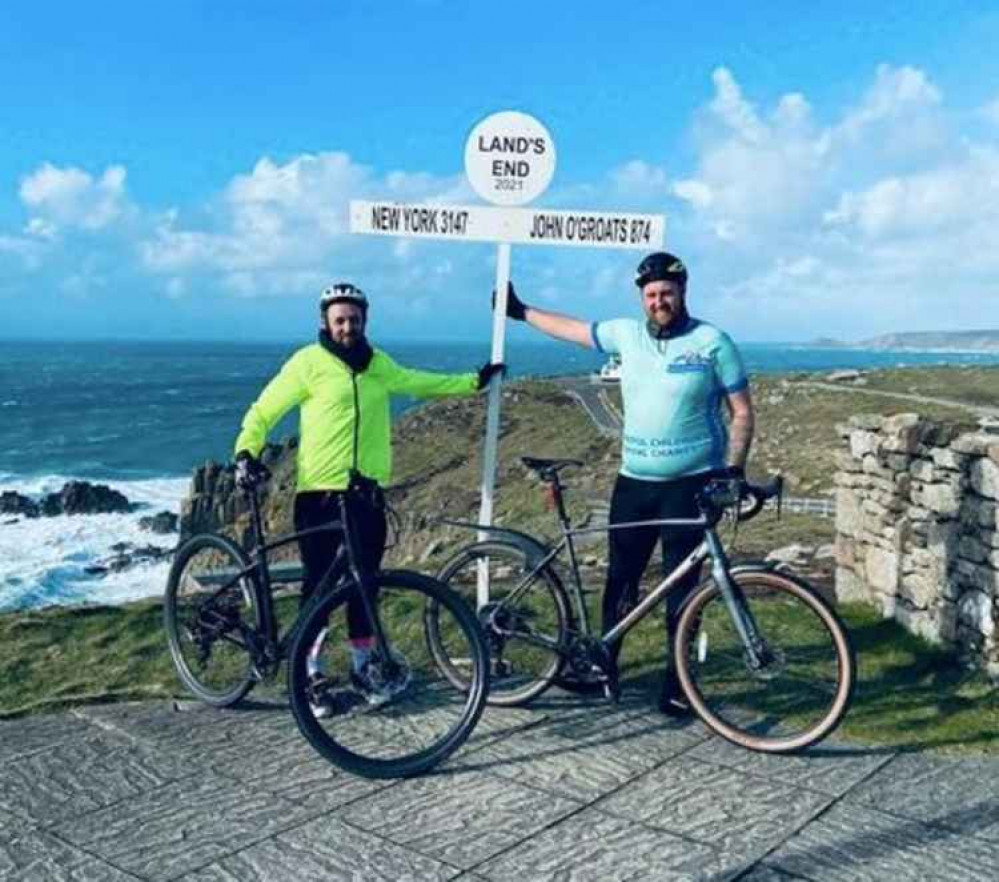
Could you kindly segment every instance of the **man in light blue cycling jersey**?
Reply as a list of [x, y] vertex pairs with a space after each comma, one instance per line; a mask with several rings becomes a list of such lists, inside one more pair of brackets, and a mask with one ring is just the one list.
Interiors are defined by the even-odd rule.
[[[592, 323], [525, 305], [510, 288], [507, 316], [527, 323], [550, 336], [620, 356], [624, 420], [622, 463], [612, 496], [609, 520], [611, 524], [655, 519], [696, 517], [696, 495], [712, 477], [743, 479], [753, 432], [754, 416], [748, 381], [738, 350], [730, 338], [715, 326], [690, 316], [686, 307], [687, 269], [679, 258], [662, 251], [648, 255], [639, 265], [634, 279], [640, 291], [645, 320], [623, 319]], [[703, 530], [645, 527], [610, 531], [609, 571], [602, 604], [604, 634], [613, 627], [637, 601], [639, 582], [657, 542], [661, 538], [664, 573], [673, 570], [702, 540]], [[664, 713], [681, 717], [689, 712], [669, 657], [659, 707]], [[697, 584], [699, 572], [691, 572], [667, 597], [667, 630], [672, 642], [683, 601]], [[728, 429], [723, 419], [722, 407], [731, 415]], [[612, 652], [615, 666], [621, 645]]]

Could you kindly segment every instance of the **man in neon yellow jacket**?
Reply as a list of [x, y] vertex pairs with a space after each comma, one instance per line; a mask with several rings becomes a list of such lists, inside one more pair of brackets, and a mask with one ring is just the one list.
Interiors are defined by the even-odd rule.
[[[386, 353], [371, 346], [364, 335], [368, 305], [364, 292], [348, 283], [329, 286], [321, 293], [319, 341], [295, 352], [247, 411], [235, 446], [238, 478], [248, 479], [257, 468], [256, 460], [264, 446], [269, 432], [292, 407], [300, 407], [300, 438], [297, 454], [297, 482], [294, 514], [297, 532], [338, 518], [340, 500], [354, 476], [371, 481], [368, 504], [351, 506], [366, 567], [379, 568], [387, 534], [381, 489], [391, 477], [391, 430], [389, 401], [392, 393], [426, 398], [471, 394], [487, 386], [494, 374], [504, 371], [503, 365], [486, 363], [477, 373], [441, 374], [407, 369], [397, 364]], [[319, 532], [300, 538], [299, 545], [305, 575], [302, 592], [303, 603], [330, 567], [343, 534]], [[371, 697], [375, 692], [365, 673], [371, 646], [371, 629], [361, 603], [358, 598], [348, 603], [348, 629], [353, 661], [352, 680]]]

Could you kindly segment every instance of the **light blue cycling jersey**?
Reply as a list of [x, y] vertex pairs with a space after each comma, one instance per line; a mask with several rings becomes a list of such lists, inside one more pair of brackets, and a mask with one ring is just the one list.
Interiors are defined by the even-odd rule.
[[590, 334], [598, 351], [621, 355], [621, 386], [624, 409], [624, 430], [621, 473], [635, 479], [665, 481], [723, 467], [728, 438], [721, 407], [725, 396], [746, 389], [749, 383], [738, 351], [730, 337], [712, 325], [689, 316], [684, 327], [668, 339], [654, 340], [643, 323], [629, 318], [593, 323]]

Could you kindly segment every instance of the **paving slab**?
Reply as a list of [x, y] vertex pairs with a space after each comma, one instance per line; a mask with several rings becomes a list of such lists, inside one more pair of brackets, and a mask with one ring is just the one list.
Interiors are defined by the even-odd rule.
[[4, 811], [0, 811], [0, 842], [10, 839], [14, 834], [15, 831], [20, 831], [27, 828], [32, 829], [36, 826], [24, 819]]
[[634, 738], [663, 731], [681, 732], [690, 739], [706, 739], [709, 735], [705, 727], [695, 720], [679, 721], [668, 719], [650, 707], [648, 697], [643, 694], [630, 694], [614, 705], [600, 700], [582, 701], [575, 697], [548, 700], [537, 709], [546, 711], [546, 717], [531, 728], [536, 732], [567, 737], [575, 741], [606, 740], [612, 732], [614, 739]]
[[919, 882], [994, 882], [999, 876], [999, 845], [973, 837], [959, 835], [941, 828], [903, 819], [852, 804], [840, 803], [808, 825], [766, 859], [765, 863], [814, 882]]
[[337, 813], [343, 820], [402, 845], [461, 868], [468, 869], [494, 856], [581, 808], [578, 803], [492, 776], [439, 775], [404, 781], [397, 786], [351, 805]]
[[46, 832], [25, 830], [16, 835], [0, 837], [0, 878], [6, 882], [140, 882], [137, 878], [95, 857], [62, 842]]
[[794, 875], [774, 867], [760, 864], [746, 874], [738, 876], [738, 882], [808, 882], [805, 877]]
[[232, 732], [242, 730], [250, 726], [277, 733], [286, 732], [289, 736], [298, 732], [293, 719], [285, 701], [247, 702], [235, 708], [219, 709], [197, 702], [164, 700], [157, 702], [141, 702], [84, 707], [74, 711], [74, 716], [100, 728], [144, 740], [163, 741], [178, 738], [189, 738], [208, 743], [226, 740]]
[[296, 737], [281, 741], [250, 740], [243, 746], [229, 746], [210, 761], [212, 768], [222, 774], [251, 786], [258, 790], [264, 790], [320, 813], [327, 812], [352, 802], [395, 784], [393, 780], [371, 780], [347, 773], [325, 760], [296, 731]]
[[18, 757], [45, 750], [62, 743], [69, 742], [94, 733], [92, 725], [88, 721], [76, 718], [66, 714], [35, 716], [21, 719], [0, 721], [0, 765]]
[[699, 743], [697, 739], [661, 719], [655, 721], [641, 720], [637, 726], [633, 720], [577, 739], [535, 727], [473, 753], [457, 755], [445, 769], [459, 769], [466, 773], [482, 772], [510, 779], [568, 799], [589, 803], [611, 792], [644, 772]]
[[744, 772], [781, 781], [796, 786], [835, 796], [841, 796], [891, 761], [898, 752], [885, 748], [875, 748], [832, 742], [825, 742], [800, 753], [789, 755], [767, 754], [751, 751], [714, 736], [693, 749], [690, 755], [717, 765], [723, 765]]
[[695, 879], [749, 882], [811, 882], [999, 879], [999, 760], [987, 757], [954, 759], [829, 742], [795, 757], [755, 754], [721, 741], [697, 723], [683, 725], [651, 712], [648, 695], [627, 695], [618, 706], [555, 694], [527, 709], [488, 709], [466, 746], [434, 773], [406, 781], [372, 781], [349, 775], [324, 760], [302, 739], [284, 702], [267, 700], [233, 712], [165, 701], [98, 707], [1, 724], [9, 740], [0, 745], [0, 879], [130, 882], [316, 879], [601, 879]]
[[177, 782], [65, 823], [59, 829], [60, 837], [121, 868], [150, 880], [167, 880], [225, 857], [234, 852], [297, 826], [315, 815], [306, 807], [223, 777], [210, 774]]
[[294, 830], [248, 848], [198, 871], [185, 875], [182, 882], [289, 882], [294, 879], [321, 882], [360, 880], [367, 882], [423, 882], [452, 880], [462, 872], [458, 869], [396, 845], [330, 817], [322, 817]]
[[707, 846], [624, 820], [586, 809], [477, 868], [475, 872], [497, 882], [513, 880], [573, 882], [621, 882], [640, 879], [669, 880], [707, 879], [716, 862], [716, 854]]
[[852, 792], [847, 801], [863, 804], [891, 814], [926, 822], [939, 824], [946, 828], [999, 843], [999, 761], [983, 758], [952, 758], [908, 754], [899, 756]]
[[595, 804], [600, 811], [630, 819], [667, 832], [682, 835], [714, 847], [723, 860], [736, 862], [749, 856], [758, 859], [791, 836], [830, 804], [832, 797], [701, 761], [687, 755], [669, 761], [625, 786], [608, 798]]
[[52, 825], [142, 794], [173, 780], [192, 774], [192, 769], [177, 752], [164, 751], [136, 744], [120, 736], [102, 732], [88, 737], [61, 744], [4, 763], [0, 777], [0, 809], [41, 825]]

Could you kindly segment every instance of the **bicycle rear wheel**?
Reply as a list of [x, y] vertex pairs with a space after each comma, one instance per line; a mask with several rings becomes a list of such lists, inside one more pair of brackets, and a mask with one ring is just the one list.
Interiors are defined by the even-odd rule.
[[744, 572], [731, 574], [755, 620], [764, 645], [765, 664], [753, 671], [729, 610], [716, 583], [708, 583], [689, 599], [681, 614], [674, 651], [677, 673], [693, 709], [713, 731], [730, 741], [756, 751], [785, 754], [819, 742], [837, 727], [849, 706], [855, 678], [854, 654], [847, 632], [835, 612], [803, 581], [773, 572]]
[[180, 679], [191, 692], [206, 703], [219, 707], [230, 706], [242, 699], [256, 684], [247, 634], [260, 628], [258, 601], [253, 573], [239, 574], [251, 565], [246, 556], [234, 542], [221, 535], [203, 534], [193, 537], [179, 549], [169, 575], [164, 604], [164, 618], [170, 653]]
[[[484, 564], [489, 574], [490, 603], [478, 612], [489, 646], [491, 667], [489, 703], [502, 706], [523, 704], [545, 691], [562, 669], [565, 660], [559, 650], [565, 643], [565, 635], [570, 626], [570, 612], [563, 588], [549, 568], [545, 567], [525, 583], [533, 568], [523, 550], [513, 544], [499, 541], [489, 541], [471, 545], [461, 550], [443, 566], [438, 578], [467, 602], [474, 609], [476, 605], [479, 567]], [[428, 641], [444, 675], [457, 686], [463, 686], [467, 676], [462, 661], [452, 656], [441, 636], [435, 605], [429, 604], [425, 617]]]
[[[375, 577], [373, 603], [387, 642], [388, 659], [375, 648], [371, 659], [392, 695], [381, 704], [370, 703], [352, 681], [350, 648], [347, 642], [347, 594], [357, 587], [332, 594], [306, 615], [289, 654], [289, 695], [294, 716], [304, 736], [320, 754], [342, 769], [370, 778], [406, 777], [426, 771], [446, 758], [465, 741], [481, 715], [488, 693], [488, 651], [473, 611], [444, 585], [429, 577], [405, 571], [384, 571]], [[441, 636], [451, 654], [462, 659], [468, 678], [459, 688], [443, 676], [428, 646], [422, 616], [429, 603], [438, 609]]]

